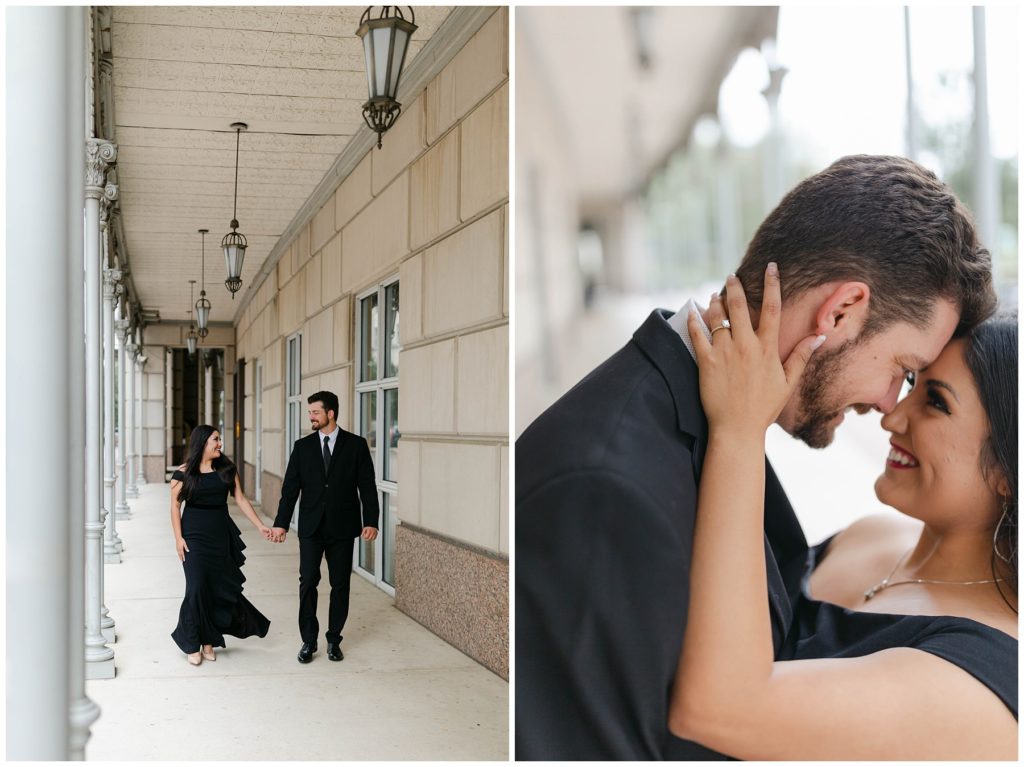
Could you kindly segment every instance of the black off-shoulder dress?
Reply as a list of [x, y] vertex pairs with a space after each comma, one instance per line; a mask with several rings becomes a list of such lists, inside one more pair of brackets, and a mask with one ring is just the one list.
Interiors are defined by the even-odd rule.
[[[241, 638], [252, 636], [266, 637], [271, 622], [242, 595], [245, 578], [240, 569], [246, 560], [242, 552], [245, 546], [238, 528], [228, 513], [227, 499], [230, 488], [215, 471], [202, 474], [193, 498], [185, 503], [181, 520], [182, 534], [188, 547], [183, 564], [186, 582], [185, 594], [179, 613], [178, 623], [171, 636], [180, 649], [187, 654], [199, 651], [201, 645], [225, 646], [224, 633]], [[185, 475], [178, 469], [171, 478], [181, 481]]]
[[831, 603], [810, 598], [809, 579], [819, 562], [823, 560], [834, 535], [809, 550], [807, 562], [795, 611], [793, 629], [796, 641], [789, 644], [793, 659], [860, 657], [889, 648], [907, 647], [929, 652], [960, 667], [985, 685], [1018, 717], [1018, 641], [1004, 632], [972, 619], [950, 616], [898, 615], [856, 611]]

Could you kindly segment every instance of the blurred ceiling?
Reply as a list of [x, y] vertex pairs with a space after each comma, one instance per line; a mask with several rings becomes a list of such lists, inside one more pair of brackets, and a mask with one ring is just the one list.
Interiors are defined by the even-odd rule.
[[[206, 289], [212, 303], [211, 322], [231, 322], [242, 297], [285, 229], [355, 134], [366, 130], [360, 113], [367, 91], [361, 40], [355, 34], [364, 7], [197, 7], [113, 6], [111, 30], [115, 136], [119, 149], [117, 167], [121, 209], [134, 286], [145, 309], [158, 309], [162, 320], [186, 320], [189, 303], [189, 279], [200, 279], [200, 229], [206, 227]], [[231, 229], [236, 135], [229, 125], [239, 121], [249, 124], [240, 137], [237, 219], [249, 245], [245, 259], [242, 290], [233, 300], [223, 284], [226, 274], [219, 240]], [[449, 15], [451, 7], [417, 7], [415, 21], [419, 27], [410, 44], [405, 71]]]
[[759, 47], [763, 39], [776, 36], [778, 7], [638, 7], [517, 7], [516, 12], [517, 56], [537, 56], [547, 77], [547, 84], [517, 82], [517, 88], [549, 87], [569, 136], [577, 175], [576, 184], [583, 202], [615, 201], [641, 187], [676, 147], [684, 143], [699, 115], [716, 111], [719, 86], [743, 47]]

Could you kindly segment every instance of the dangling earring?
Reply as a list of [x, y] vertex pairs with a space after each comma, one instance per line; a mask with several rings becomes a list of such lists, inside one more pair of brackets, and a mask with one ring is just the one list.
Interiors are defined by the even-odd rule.
[[1003, 512], [996, 526], [993, 537], [993, 547], [995, 555], [1006, 564], [1010, 564], [1010, 558], [1000, 552], [998, 546], [998, 538], [1004, 522], [1008, 520], [1009, 503], [1007, 498], [1003, 497]]

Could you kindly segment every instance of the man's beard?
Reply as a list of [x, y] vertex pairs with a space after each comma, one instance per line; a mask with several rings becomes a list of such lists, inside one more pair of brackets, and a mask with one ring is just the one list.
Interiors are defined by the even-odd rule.
[[846, 359], [856, 342], [847, 341], [839, 348], [813, 354], [802, 375], [797, 406], [796, 423], [791, 435], [813, 448], [825, 448], [833, 441], [836, 427], [830, 424], [846, 409], [828, 398], [829, 393], [835, 391], [837, 381], [841, 380], [847, 367]]

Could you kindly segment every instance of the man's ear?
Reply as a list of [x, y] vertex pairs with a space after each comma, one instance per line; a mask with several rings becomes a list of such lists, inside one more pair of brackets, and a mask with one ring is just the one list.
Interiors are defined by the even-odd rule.
[[869, 286], [862, 282], [848, 281], [837, 284], [821, 304], [815, 316], [817, 333], [833, 337], [838, 334], [847, 340], [853, 340], [859, 334], [865, 323], [868, 315], [870, 292]]

